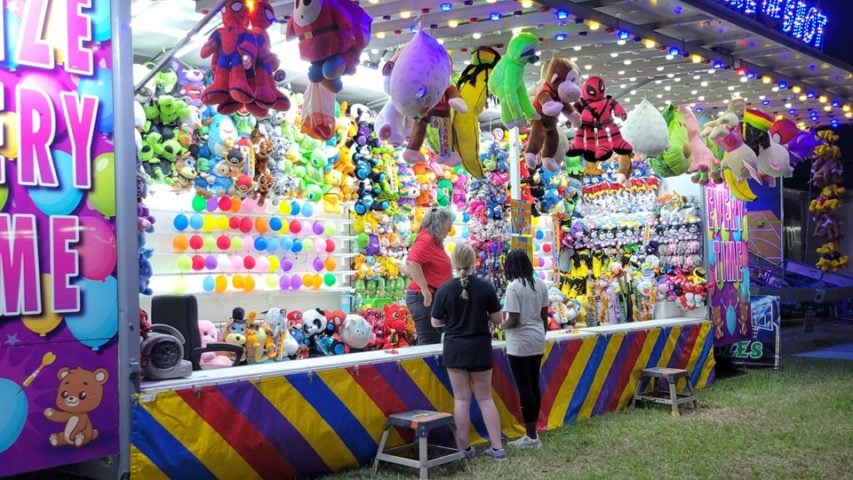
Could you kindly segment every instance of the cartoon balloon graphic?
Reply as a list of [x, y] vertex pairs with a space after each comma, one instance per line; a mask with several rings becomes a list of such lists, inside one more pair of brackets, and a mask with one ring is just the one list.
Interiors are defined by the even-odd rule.
[[93, 188], [89, 194], [89, 200], [94, 207], [107, 218], [115, 216], [115, 158], [114, 153], [105, 153], [94, 159], [94, 183]]
[[[19, 38], [20, 23], [20, 19], [11, 12], [8, 7], [5, 7], [7, 10], [5, 14], [5, 18], [6, 22], [5, 26], [6, 32], [6, 38], [11, 39], [15, 39]], [[4, 58], [6, 59], [0, 62], [0, 66], [8, 69], [14, 71], [17, 66], [15, 51], [16, 42], [8, 41], [5, 44], [6, 52]]]
[[1, 212], [4, 208], [7, 202], [9, 194], [8, 186], [4, 185], [0, 185], [0, 210]]
[[84, 277], [94, 280], [103, 281], [112, 273], [116, 265], [116, 237], [108, 223], [96, 217], [87, 216], [80, 218], [81, 240], [77, 247], [82, 266], [82, 273]]
[[110, 2], [92, 2], [93, 8], [87, 12], [91, 18], [92, 32], [92, 39], [96, 42], [103, 42], [109, 40], [111, 37], [111, 19]]
[[21, 387], [14, 382], [6, 378], [0, 378], [0, 402], [4, 406], [0, 413], [0, 453], [4, 452], [16, 442], [22, 431], [25, 424], [28, 413], [28, 404], [26, 395]]
[[0, 147], [0, 152], [6, 159], [13, 159], [18, 157], [18, 129], [19, 121], [17, 112], [5, 112], [0, 114], [0, 125], [2, 125], [3, 131], [3, 143]]
[[[96, 68], [94, 76], [82, 78], [79, 83], [77, 91], [81, 95], [90, 95], [99, 98], [99, 103], [96, 124], [97, 130], [105, 134], [113, 133], [114, 125], [113, 98], [112, 83], [112, 71], [104, 68]], [[109, 26], [110, 21], [109, 17], [106, 21]]]
[[75, 283], [80, 288], [83, 307], [80, 313], [66, 315], [65, 322], [70, 331], [79, 342], [96, 351], [116, 335], [118, 328], [117, 303], [117, 280], [111, 276], [102, 282], [84, 279]]
[[734, 335], [736, 326], [736, 312], [734, 306], [728, 306], [726, 309], [726, 326], [728, 331], [730, 335]]
[[44, 305], [42, 314], [38, 316], [22, 316], [22, 323], [31, 331], [43, 337], [48, 333], [54, 330], [62, 321], [62, 316], [55, 314], [52, 302], [52, 275], [48, 274], [41, 274], [42, 297], [44, 300], [43, 305]]
[[39, 209], [47, 215], [66, 215], [74, 211], [82, 199], [82, 190], [75, 188], [73, 184], [73, 174], [74, 166], [72, 157], [67, 153], [56, 150], [51, 150], [53, 157], [59, 184], [59, 187], [48, 187], [42, 186], [34, 187], [29, 190], [30, 197]]

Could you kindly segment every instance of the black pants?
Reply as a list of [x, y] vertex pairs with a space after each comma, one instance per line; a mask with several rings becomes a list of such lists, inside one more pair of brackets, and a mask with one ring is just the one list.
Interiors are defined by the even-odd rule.
[[508, 355], [509, 363], [516, 383], [519, 391], [522, 413], [525, 424], [535, 423], [538, 419], [541, 402], [541, 393], [539, 387], [540, 366], [543, 355], [526, 356], [521, 357]]
[[441, 333], [431, 323], [431, 306], [424, 306], [424, 296], [419, 292], [406, 292], [405, 299], [407, 306], [411, 312], [416, 329], [417, 339], [417, 345], [437, 344], [441, 343]]

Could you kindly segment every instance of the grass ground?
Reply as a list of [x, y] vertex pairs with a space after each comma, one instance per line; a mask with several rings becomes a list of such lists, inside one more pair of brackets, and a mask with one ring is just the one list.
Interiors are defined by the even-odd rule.
[[[515, 479], [564, 479], [573, 478], [637, 479], [692, 478], [739, 479], [853, 479], [853, 362], [794, 357], [790, 353], [784, 356], [784, 370], [757, 369], [739, 370], [731, 376], [720, 378], [710, 387], [699, 391], [700, 406], [696, 411], [688, 410], [680, 417], [672, 417], [665, 406], [631, 409], [596, 417], [541, 435], [544, 446], [541, 450], [508, 450], [509, 460], [500, 464], [479, 455], [466, 470], [453, 464], [432, 469], [430, 478]], [[371, 468], [334, 474], [334, 478], [417, 479], [416, 471], [383, 463], [375, 477]], [[789, 352], [807, 350], [840, 340], [836, 329], [808, 335], [806, 342], [797, 342], [799, 335], [794, 326], [783, 343]], [[845, 336], [853, 331], [849, 325], [839, 325]]]

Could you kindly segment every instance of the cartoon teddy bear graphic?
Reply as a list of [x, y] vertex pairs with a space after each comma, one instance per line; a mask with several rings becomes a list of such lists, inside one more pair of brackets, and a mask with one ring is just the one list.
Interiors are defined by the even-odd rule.
[[49, 440], [52, 446], [74, 445], [76, 447], [81, 447], [98, 438], [98, 430], [94, 429], [88, 414], [97, 409], [103, 399], [103, 386], [109, 378], [107, 370], [101, 368], [91, 372], [79, 367], [75, 369], [61, 368], [58, 373], [60, 384], [56, 399], [57, 409], [47, 407], [44, 412], [45, 417], [54, 422], [65, 423], [65, 427], [62, 432], [51, 434]]

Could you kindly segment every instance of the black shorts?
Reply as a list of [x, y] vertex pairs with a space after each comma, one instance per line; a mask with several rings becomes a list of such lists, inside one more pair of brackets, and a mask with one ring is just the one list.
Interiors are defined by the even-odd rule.
[[487, 336], [477, 337], [472, 338], [468, 337], [455, 337], [445, 335], [443, 341], [443, 363], [446, 368], [450, 368], [464, 370], [470, 372], [481, 372], [491, 370], [493, 361], [491, 338]]

